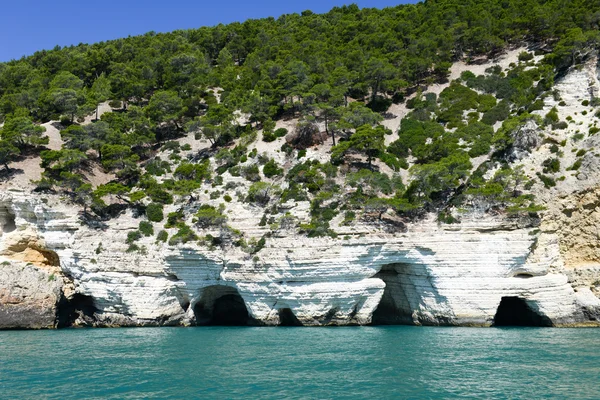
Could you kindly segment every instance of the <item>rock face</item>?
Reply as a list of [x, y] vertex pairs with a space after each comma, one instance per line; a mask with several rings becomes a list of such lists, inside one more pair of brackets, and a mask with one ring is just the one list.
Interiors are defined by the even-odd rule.
[[[432, 220], [408, 225], [405, 233], [391, 235], [364, 229], [340, 239], [323, 238], [313, 239], [293, 234], [270, 238], [264, 249], [252, 257], [234, 247], [208, 250], [195, 244], [174, 246], [154, 243], [154, 238], [141, 239], [147, 253], [126, 253], [125, 238], [128, 230], [137, 227], [138, 221], [127, 215], [116, 220], [102, 230], [94, 230], [81, 225], [75, 212], [46, 204], [40, 198], [24, 193], [0, 193], [0, 207], [5, 228], [0, 239], [0, 257], [6, 264], [0, 272], [0, 303], [5, 327], [41, 328], [57, 326], [59, 319], [78, 325], [113, 326], [150, 326], [207, 324], [328, 325], [402, 323], [432, 325], [492, 325], [501, 303], [520, 301], [532, 324], [559, 325], [594, 324], [599, 316], [598, 282], [594, 281], [600, 274], [594, 247], [597, 239], [592, 231], [598, 216], [595, 210], [598, 198], [595, 191], [591, 202], [582, 198], [563, 200], [565, 211], [574, 200], [581, 215], [574, 219], [550, 217], [538, 228], [533, 221], [497, 219], [475, 214], [456, 225], [439, 225]], [[589, 249], [582, 267], [569, 232], [578, 219], [588, 221], [579, 236]], [[52, 279], [46, 269], [57, 260], [61, 266]], [[240, 210], [240, 217], [258, 214], [248, 206], [248, 210]], [[36, 255], [30, 265], [24, 264], [30, 255]]]
[[513, 133], [513, 144], [512, 153], [508, 156], [512, 161], [519, 160], [525, 157], [541, 144], [541, 139], [539, 133], [539, 126], [535, 121], [529, 120], [522, 126]]
[[58, 305], [62, 295], [62, 279], [49, 271], [29, 264], [4, 262], [0, 266], [0, 329], [26, 328], [30, 329], [53, 328], [57, 327]]

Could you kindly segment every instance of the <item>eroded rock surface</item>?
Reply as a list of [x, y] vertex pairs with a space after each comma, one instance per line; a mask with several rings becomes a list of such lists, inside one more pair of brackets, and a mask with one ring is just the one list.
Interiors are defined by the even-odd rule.
[[0, 264], [0, 329], [10, 329], [23, 328], [32, 329], [53, 328], [57, 327], [58, 304], [62, 296], [62, 279], [51, 271], [31, 264], [25, 264], [21, 262], [11, 262], [5, 261]]
[[[0, 205], [15, 214], [15, 229], [0, 236], [0, 253], [3, 261], [18, 258], [28, 249], [44, 246], [35, 259], [40, 265], [21, 266], [18, 274], [4, 275], [1, 279], [6, 290], [2, 302], [4, 309], [18, 299], [26, 311], [32, 304], [45, 305], [34, 317], [44, 323], [19, 322], [16, 310], [10, 326], [31, 327], [56, 327], [59, 299], [87, 299], [88, 303], [68, 312], [72, 324], [99, 326], [149, 326], [211, 324], [223, 317], [220, 309], [225, 303], [238, 304], [240, 318], [224, 321], [230, 323], [277, 325], [283, 324], [330, 325], [385, 323], [402, 323], [432, 325], [492, 325], [502, 298], [518, 298], [526, 302], [528, 308], [555, 326], [594, 323], [598, 301], [596, 287], [591, 281], [598, 274], [594, 244], [597, 240], [592, 231], [593, 221], [583, 196], [578, 207], [590, 228], [576, 235], [590, 255], [584, 268], [573, 269], [576, 252], [565, 251], [574, 246], [569, 231], [579, 218], [562, 220], [552, 217], [544, 220], [539, 228], [527, 220], [509, 220], [476, 214], [455, 225], [440, 225], [432, 219], [407, 226], [406, 232], [393, 234], [370, 231], [368, 227], [345, 238], [308, 238], [295, 234], [271, 238], [255, 258], [234, 247], [208, 249], [194, 244], [171, 246], [155, 243], [154, 238], [143, 238], [139, 243], [147, 248], [146, 254], [125, 252], [127, 232], [139, 222], [129, 214], [117, 219], [102, 231], [82, 226], [76, 213], [63, 211], [24, 193], [0, 194]], [[61, 263], [53, 281], [45, 268], [54, 268], [48, 258], [39, 259], [39, 254], [55, 254]]]

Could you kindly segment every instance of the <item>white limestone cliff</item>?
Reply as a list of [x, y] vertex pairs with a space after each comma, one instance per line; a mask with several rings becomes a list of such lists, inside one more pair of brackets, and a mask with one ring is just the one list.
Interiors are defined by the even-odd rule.
[[94, 300], [94, 325], [159, 325], [194, 324], [202, 309], [211, 313], [216, 300], [225, 295], [241, 295], [252, 323], [275, 325], [282, 323], [282, 310], [292, 313], [296, 321], [305, 325], [391, 323], [470, 325], [491, 325], [503, 296], [522, 298], [531, 309], [558, 325], [593, 323], [600, 302], [592, 279], [598, 276], [599, 263], [591, 265], [589, 259], [579, 274], [571, 264], [571, 257], [560, 245], [571, 245], [565, 232], [544, 220], [541, 233], [530, 224], [475, 215], [457, 225], [440, 225], [430, 220], [410, 226], [407, 232], [399, 234], [370, 233], [367, 228], [347, 239], [309, 238], [296, 235], [269, 239], [265, 248], [252, 258], [235, 248], [207, 250], [196, 245], [156, 245], [153, 238], [144, 239], [148, 254], [124, 252], [126, 232], [137, 226], [137, 221], [128, 215], [117, 219], [103, 230], [93, 230], [80, 224], [76, 213], [64, 206], [56, 208], [27, 193], [12, 192], [0, 194], [0, 216], [6, 229], [0, 237], [1, 261], [18, 259], [17, 253], [5, 251], [16, 238], [36, 231], [39, 249], [59, 257], [62, 274], [73, 283], [73, 292]]

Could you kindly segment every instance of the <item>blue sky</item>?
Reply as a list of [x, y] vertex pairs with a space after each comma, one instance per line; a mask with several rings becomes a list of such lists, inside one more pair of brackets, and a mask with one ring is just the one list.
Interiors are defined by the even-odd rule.
[[298, 12], [309, 9], [318, 13], [326, 12], [334, 7], [354, 2], [361, 7], [373, 7], [380, 8], [405, 3], [415, 3], [417, 0], [310, 0], [296, 1], [274, 0], [195, 0], [122, 0], [118, 1], [32, 0], [8, 0], [3, 4], [0, 20], [0, 61], [16, 59], [42, 49], [51, 49], [57, 45], [64, 46], [102, 41], [141, 34], [149, 31], [166, 32], [178, 29], [194, 28], [270, 16], [277, 17], [282, 14]]

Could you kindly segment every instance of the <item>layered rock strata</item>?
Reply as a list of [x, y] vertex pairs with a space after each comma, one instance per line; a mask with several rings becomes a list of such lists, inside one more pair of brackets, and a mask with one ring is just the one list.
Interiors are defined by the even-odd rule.
[[[569, 223], [577, 224], [576, 219], [560, 220], [554, 215], [537, 227], [535, 221], [500, 219], [473, 215], [454, 225], [440, 225], [432, 220], [410, 225], [405, 233], [387, 234], [364, 228], [340, 238], [308, 238], [294, 234], [271, 238], [257, 255], [251, 256], [234, 247], [210, 249], [193, 244], [174, 246], [154, 243], [154, 238], [141, 239], [146, 252], [127, 253], [124, 248], [127, 232], [136, 227], [138, 221], [127, 214], [100, 230], [81, 225], [78, 215], [66, 206], [50, 206], [43, 199], [24, 193], [0, 193], [0, 218], [3, 228], [0, 238], [1, 310], [12, 309], [0, 315], [0, 327], [56, 327], [61, 319], [65, 325], [130, 326], [187, 325], [217, 323], [330, 325], [398, 323], [434, 325], [492, 325], [503, 298], [520, 298], [531, 312], [558, 326], [596, 323], [600, 309], [597, 278], [600, 268], [594, 250], [597, 239], [590, 230], [597, 215], [591, 212], [586, 197], [592, 195], [594, 208], [599, 194], [581, 194], [582, 198], [564, 200], [566, 210], [575, 207], [586, 222], [583, 234], [572, 233], [588, 244], [589, 254], [583, 263], [569, 252], [574, 248]], [[226, 316], [228, 309], [237, 316]], [[257, 213], [248, 207], [248, 215]]]

